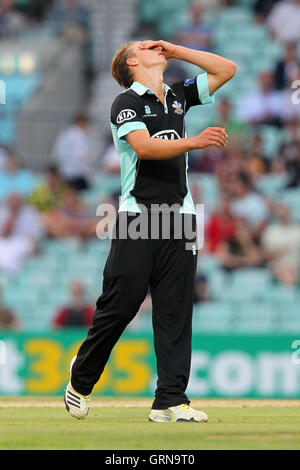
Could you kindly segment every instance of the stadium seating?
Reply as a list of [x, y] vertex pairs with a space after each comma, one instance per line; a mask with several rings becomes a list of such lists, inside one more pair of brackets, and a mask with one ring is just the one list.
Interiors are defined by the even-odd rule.
[[[198, 263], [198, 271], [206, 275], [209, 282], [209, 290], [214, 300], [196, 305], [194, 311], [194, 328], [206, 332], [250, 332], [300, 331], [300, 320], [298, 312], [299, 295], [295, 289], [279, 286], [274, 284], [269, 271], [265, 269], [240, 269], [228, 274], [221, 270], [214, 256], [202, 255]], [[5, 286], [4, 297], [5, 302], [14, 309], [26, 328], [41, 330], [51, 327], [54, 315], [58, 308], [68, 300], [68, 291], [71, 280], [81, 280], [86, 286], [88, 298], [93, 305], [102, 289], [103, 270], [110, 244], [108, 240], [95, 239], [82, 246], [73, 240], [59, 241], [45, 241], [42, 246], [42, 253], [27, 262], [22, 273], [13, 279], [2, 275], [0, 281]], [[147, 329], [151, 323], [151, 312], [140, 314], [134, 328]]]

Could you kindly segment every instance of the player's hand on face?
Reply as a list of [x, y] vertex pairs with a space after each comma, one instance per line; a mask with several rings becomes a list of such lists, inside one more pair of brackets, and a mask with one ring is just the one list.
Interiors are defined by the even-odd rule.
[[162, 51], [167, 60], [173, 57], [175, 53], [176, 47], [175, 45], [165, 41], [159, 40], [160, 41], [146, 40], [141, 42], [140, 41], [139, 47], [141, 50], [157, 48], [161, 48]]
[[221, 148], [225, 147], [227, 143], [228, 136], [224, 128], [216, 127], [209, 127], [195, 137], [194, 136], [195, 144], [195, 148], [204, 148], [212, 145]]

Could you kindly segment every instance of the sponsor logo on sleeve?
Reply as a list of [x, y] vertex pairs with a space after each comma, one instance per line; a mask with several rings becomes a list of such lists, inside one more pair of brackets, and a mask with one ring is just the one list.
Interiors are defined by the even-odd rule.
[[188, 86], [194, 83], [195, 82], [195, 78], [191, 78], [193, 79], [188, 79], [184, 80], [184, 86]]
[[136, 113], [134, 110], [130, 109], [124, 109], [126, 110], [122, 110], [117, 117], [116, 121], [117, 121], [118, 124], [120, 124], [126, 121], [128, 121], [136, 117]]

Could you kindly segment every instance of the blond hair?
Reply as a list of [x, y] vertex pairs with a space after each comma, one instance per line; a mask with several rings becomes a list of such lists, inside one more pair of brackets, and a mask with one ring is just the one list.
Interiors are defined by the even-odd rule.
[[134, 81], [129, 67], [127, 63], [127, 59], [133, 57], [130, 51], [130, 47], [136, 42], [134, 40], [123, 45], [116, 53], [112, 61], [111, 68], [112, 76], [122, 87], [126, 88], [130, 88], [130, 87]]

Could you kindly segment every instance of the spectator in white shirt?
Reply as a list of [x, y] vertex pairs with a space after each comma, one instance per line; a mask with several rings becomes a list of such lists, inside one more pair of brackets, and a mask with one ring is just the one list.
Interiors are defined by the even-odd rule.
[[231, 181], [231, 188], [234, 198], [231, 204], [231, 212], [236, 217], [245, 219], [254, 236], [259, 237], [266, 224], [269, 214], [268, 206], [263, 197], [252, 189], [251, 182], [246, 174], [241, 172], [234, 176]]
[[105, 152], [102, 157], [101, 168], [102, 171], [106, 173], [120, 174], [121, 169], [120, 166], [120, 161], [119, 156], [114, 144], [112, 142], [107, 148]]
[[283, 111], [282, 96], [280, 92], [273, 87], [273, 76], [272, 72], [267, 71], [261, 73], [259, 76], [259, 86], [258, 90], [249, 93], [241, 100], [240, 107], [238, 114], [242, 121], [251, 124], [268, 124], [277, 126], [281, 126], [281, 120]]
[[300, 262], [300, 225], [291, 221], [290, 211], [288, 207], [283, 204], [277, 204], [274, 209], [275, 215], [277, 219], [275, 223], [268, 226], [265, 230], [262, 236], [262, 243], [264, 247], [269, 253], [272, 260], [270, 266], [277, 280], [282, 283], [288, 285], [296, 285], [299, 276]]
[[275, 5], [271, 11], [266, 21], [267, 26], [274, 39], [285, 42], [292, 41], [300, 41], [300, 0], [283, 0]]
[[62, 178], [73, 186], [80, 190], [89, 188], [92, 174], [92, 162], [90, 145], [89, 130], [90, 122], [88, 117], [84, 114], [79, 113], [75, 118], [72, 125], [61, 132], [56, 141], [54, 146], [53, 157]]
[[36, 251], [38, 242], [44, 231], [40, 217], [37, 211], [32, 207], [25, 205], [20, 195], [16, 193], [10, 195], [5, 206], [2, 206], [0, 213], [0, 269], [13, 273], [18, 271], [21, 267], [24, 260]]

